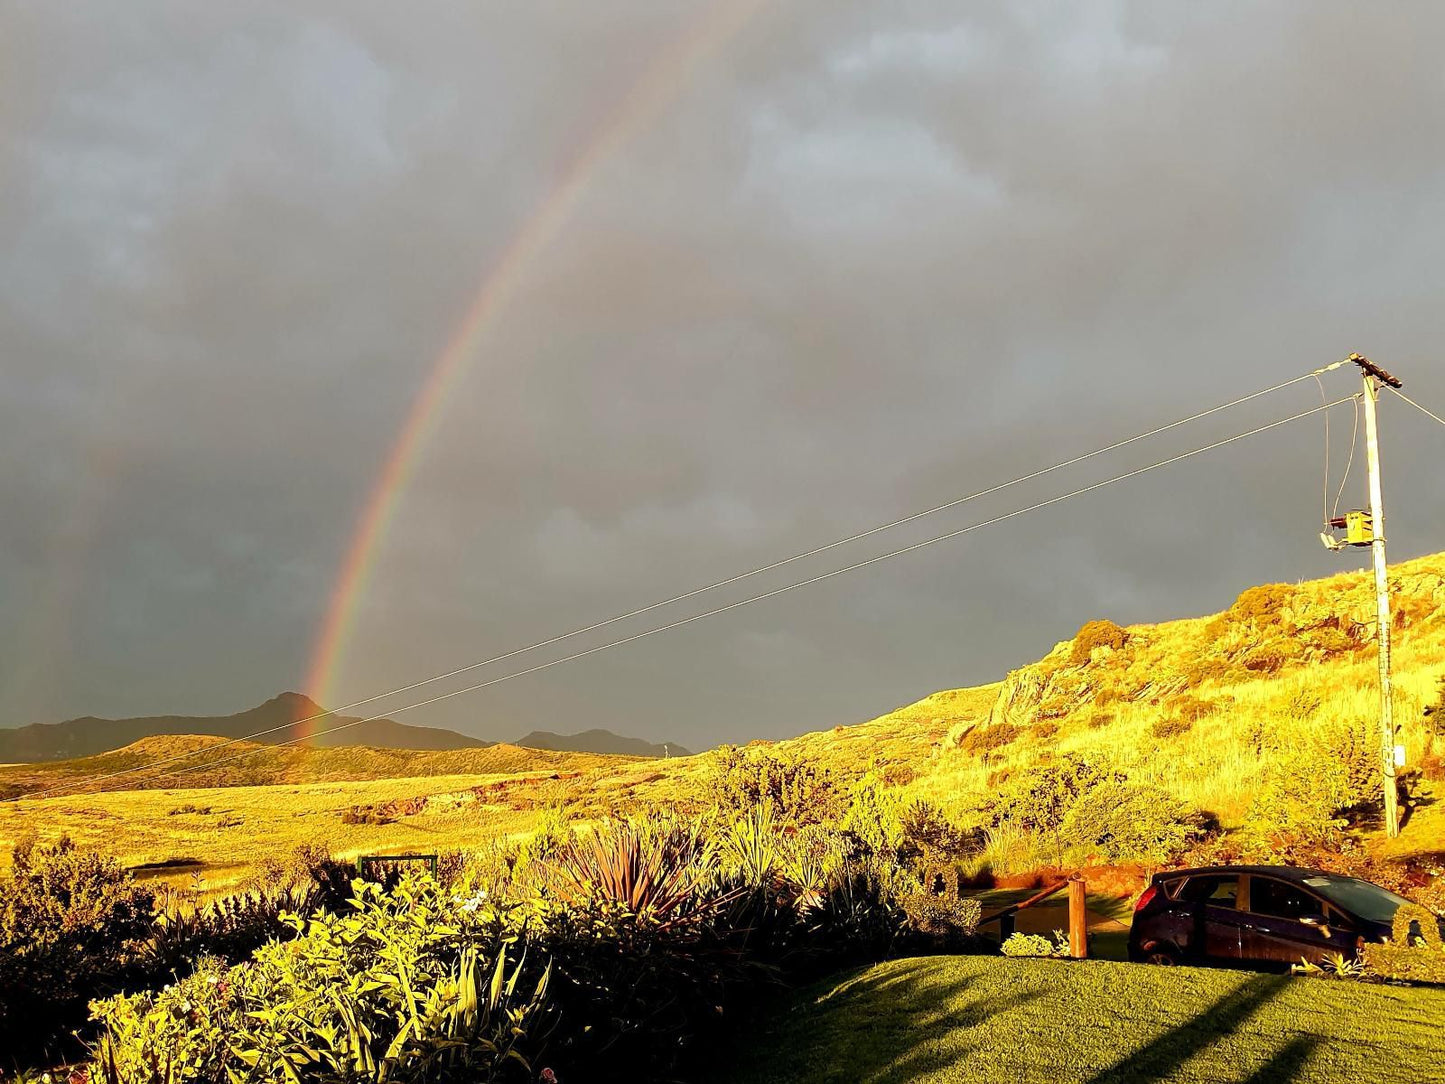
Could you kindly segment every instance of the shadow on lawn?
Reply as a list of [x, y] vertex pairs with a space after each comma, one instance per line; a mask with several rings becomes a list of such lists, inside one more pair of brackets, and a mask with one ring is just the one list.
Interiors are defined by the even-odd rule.
[[[811, 1064], [812, 1051], [826, 1051], [830, 1063], [846, 1066], [851, 1081], [870, 1082], [922, 1079], [959, 1061], [958, 1032], [977, 1027], [993, 1017], [1044, 995], [1044, 991], [1025, 991], [1003, 1000], [987, 995], [965, 996], [978, 977], [947, 978], [938, 972], [921, 977], [914, 971], [878, 974], [864, 971], [846, 979], [815, 1000], [778, 1013], [759, 1007], [752, 1046], [779, 1052], [765, 1062], [753, 1062], [744, 1068], [741, 1079], [765, 1081], [790, 1081], [806, 1078], [819, 1067]], [[826, 1004], [837, 1010], [829, 1015], [847, 1025], [818, 1028], [817, 1008]], [[737, 1079], [731, 1074], [709, 1078], [716, 1081]], [[855, 1004], [862, 1012], [848, 1011]], [[900, 1049], [910, 1052], [898, 1058]]]
[[[1161, 1035], [1115, 1065], [1090, 1079], [1087, 1084], [1142, 1084], [1166, 1079], [1194, 1056], [1221, 1038], [1233, 1032], [1280, 992], [1291, 979], [1284, 976], [1259, 976], [1249, 980], [1182, 1025]], [[1288, 1080], [1304, 1063], [1318, 1040], [1300, 1036], [1273, 1055], [1267, 1064], [1243, 1084], [1274, 1084]]]

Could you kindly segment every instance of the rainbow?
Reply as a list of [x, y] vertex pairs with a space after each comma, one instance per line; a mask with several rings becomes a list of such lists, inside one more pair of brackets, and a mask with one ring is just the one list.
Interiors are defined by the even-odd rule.
[[[512, 238], [481, 283], [474, 299], [425, 378], [359, 514], [311, 654], [304, 688], [320, 704], [337, 704], [334, 685], [353, 633], [360, 600], [365, 596], [378, 556], [402, 496], [443, 408], [466, 374], [487, 333], [505, 309], [527, 269], [558, 234], [570, 218], [596, 170], [666, 108], [697, 65], [736, 36], [766, 0], [721, 0], [650, 64], [603, 125], [572, 160], [556, 184]], [[312, 734], [324, 723], [308, 720]]]

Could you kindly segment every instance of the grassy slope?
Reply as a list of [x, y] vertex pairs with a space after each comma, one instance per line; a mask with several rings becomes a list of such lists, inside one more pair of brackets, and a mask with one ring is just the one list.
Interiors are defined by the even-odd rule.
[[[1046, 659], [1009, 675], [990, 718], [965, 719], [952, 731], [916, 792], [957, 811], [994, 792], [1000, 780], [1062, 753], [1111, 758], [1138, 781], [1156, 784], [1199, 807], [1215, 812], [1227, 826], [1240, 824], [1274, 759], [1324, 735], [1341, 721], [1360, 720], [1368, 741], [1378, 741], [1369, 721], [1378, 718], [1378, 691], [1374, 644], [1367, 619], [1372, 605], [1369, 581], [1361, 573], [1298, 585], [1291, 615], [1305, 624], [1341, 613], [1360, 638], [1349, 651], [1328, 655], [1313, 648], [1308, 631], [1292, 637], [1303, 654], [1276, 673], [1247, 671], [1236, 660], [1276, 633], [1232, 614], [1130, 628], [1130, 644], [1120, 653], [1101, 652], [1080, 667], [1071, 664], [1072, 641], [1063, 642]], [[1391, 573], [1398, 614], [1406, 623], [1396, 631], [1396, 716], [1411, 766], [1445, 752], [1445, 739], [1430, 736], [1422, 709], [1436, 700], [1445, 670], [1445, 554], [1400, 564]], [[957, 747], [971, 729], [1004, 723], [1019, 727], [1019, 737], [986, 755]], [[1203, 702], [1206, 713], [1181, 734], [1156, 736], [1155, 727]], [[1445, 849], [1445, 834], [1428, 841], [1415, 834], [1424, 849]], [[1125, 699], [1100, 707], [1100, 694], [1109, 688]]]
[[1105, 962], [1080, 963], [964, 957], [898, 960], [821, 983], [752, 1022], [748, 1042], [735, 1044], [710, 1079], [742, 1084], [831, 1082], [907, 1084], [920, 1081], [1122, 1084], [1161, 1081], [1254, 1084], [1314, 1084], [1445, 1081], [1445, 990], [1397, 988], [1188, 968], [1144, 968]]
[[[12, 843], [32, 833], [45, 842], [67, 834], [79, 844], [114, 854], [129, 867], [166, 867], [142, 872], [186, 885], [194, 872], [204, 878], [204, 889], [218, 890], [243, 884], [265, 861], [286, 858], [300, 843], [320, 844], [338, 856], [477, 848], [493, 840], [532, 831], [543, 808], [591, 796], [594, 803], [585, 812], [602, 812], [599, 800], [627, 805], [637, 793], [657, 786], [654, 761], [591, 757], [604, 765], [581, 772], [482, 774], [209, 789], [123, 791], [0, 803], [0, 863], [8, 864]], [[372, 810], [390, 823], [345, 824], [342, 816], [355, 807]]]

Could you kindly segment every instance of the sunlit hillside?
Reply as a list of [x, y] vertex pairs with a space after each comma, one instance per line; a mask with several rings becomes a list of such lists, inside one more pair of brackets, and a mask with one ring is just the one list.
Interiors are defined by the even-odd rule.
[[[1103, 621], [1091, 623], [1040, 661], [1010, 673], [987, 712], [959, 717], [913, 790], [964, 816], [1035, 769], [1071, 755], [1122, 770], [1134, 784], [1154, 785], [1234, 829], [1242, 826], [1265, 798], [1282, 802], [1357, 788], [1366, 795], [1378, 785], [1381, 746], [1373, 584], [1363, 573], [1298, 584], [1251, 588], [1223, 615], [1122, 629]], [[1425, 712], [1440, 700], [1440, 683], [1445, 673], [1445, 554], [1404, 563], [1392, 571], [1396, 723], [1410, 777], [1439, 778], [1445, 745], [1441, 716]]]

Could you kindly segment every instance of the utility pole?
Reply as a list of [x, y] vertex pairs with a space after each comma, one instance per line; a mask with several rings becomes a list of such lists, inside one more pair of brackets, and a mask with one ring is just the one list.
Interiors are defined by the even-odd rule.
[[1393, 715], [1391, 660], [1391, 607], [1389, 593], [1377, 410], [1379, 387], [1383, 384], [1397, 389], [1403, 386], [1401, 381], [1360, 355], [1352, 354], [1350, 359], [1362, 369], [1372, 525], [1372, 545], [1377, 603], [1383, 781], [1385, 826], [1389, 838], [1399, 835], [1399, 819], [1395, 756], [1396, 736]]

